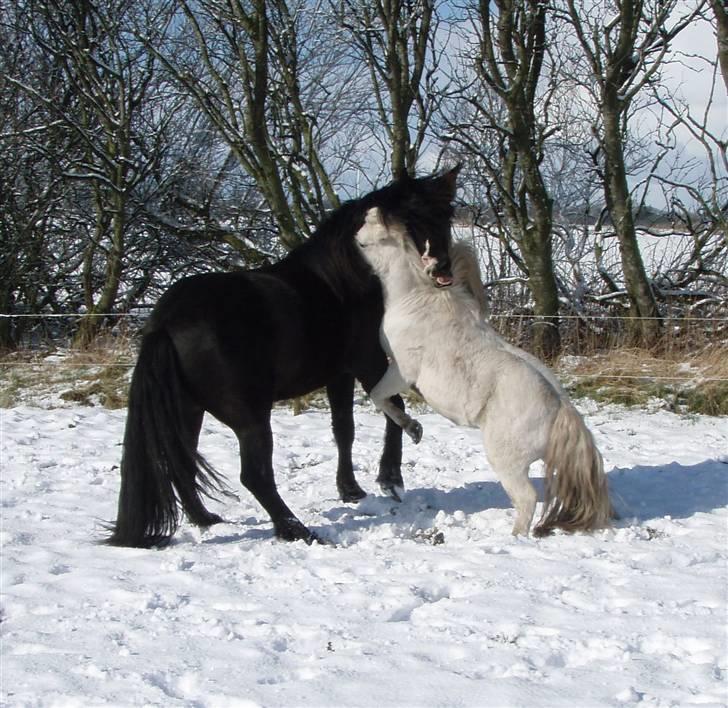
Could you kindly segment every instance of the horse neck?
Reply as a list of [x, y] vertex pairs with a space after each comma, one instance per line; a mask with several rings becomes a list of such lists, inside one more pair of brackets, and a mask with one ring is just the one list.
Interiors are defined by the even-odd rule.
[[380, 263], [377, 270], [383, 285], [387, 304], [391, 305], [405, 297], [411, 295], [413, 291], [426, 285], [424, 273], [419, 270], [408, 253], [399, 247], [385, 249], [382, 251]]
[[280, 266], [294, 273], [308, 272], [327, 285], [338, 299], [350, 301], [370, 297], [371, 269], [353, 244], [353, 238], [344, 233], [332, 238], [312, 238], [291, 252], [280, 262]]

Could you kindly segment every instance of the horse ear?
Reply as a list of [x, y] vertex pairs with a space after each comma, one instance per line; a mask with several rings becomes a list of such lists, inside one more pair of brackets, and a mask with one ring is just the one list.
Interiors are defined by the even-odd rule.
[[440, 177], [440, 179], [444, 186], [444, 188], [448, 197], [448, 201], [452, 202], [455, 198], [457, 189], [457, 178], [462, 168], [462, 163], [458, 163], [451, 169]]
[[382, 240], [387, 237], [388, 233], [384, 219], [384, 215], [379, 207], [371, 207], [366, 212], [364, 218], [364, 222], [360, 229], [356, 232], [355, 237], [356, 241], [361, 245], [367, 245], [375, 243]]

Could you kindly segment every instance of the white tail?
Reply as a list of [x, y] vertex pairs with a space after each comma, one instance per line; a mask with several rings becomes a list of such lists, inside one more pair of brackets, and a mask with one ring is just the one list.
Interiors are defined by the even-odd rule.
[[534, 530], [535, 536], [545, 536], [557, 528], [570, 532], [582, 530], [587, 531], [608, 526], [612, 515], [612, 511], [602, 459], [591, 434], [577, 410], [569, 402], [563, 401], [551, 428], [547, 451], [544, 458], [545, 468], [545, 495], [543, 512], [538, 525]]

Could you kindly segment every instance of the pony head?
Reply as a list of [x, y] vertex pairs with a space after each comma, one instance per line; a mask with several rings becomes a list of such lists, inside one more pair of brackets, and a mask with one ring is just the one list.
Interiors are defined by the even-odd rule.
[[459, 166], [441, 175], [422, 178], [402, 177], [389, 185], [364, 197], [365, 217], [364, 224], [355, 237], [362, 248], [387, 238], [398, 239], [408, 237], [420, 256], [423, 270], [437, 287], [446, 287], [453, 283], [450, 255], [451, 235], [451, 223]]

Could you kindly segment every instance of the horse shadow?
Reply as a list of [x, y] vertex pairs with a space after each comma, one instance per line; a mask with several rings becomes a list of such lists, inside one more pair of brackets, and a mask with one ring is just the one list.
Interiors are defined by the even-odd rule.
[[622, 519], [640, 522], [668, 516], [674, 519], [687, 519], [698, 513], [709, 513], [728, 506], [728, 462], [713, 459], [690, 465], [685, 465], [675, 462], [653, 466], [640, 465], [629, 468], [615, 468], [608, 473], [610, 492], [616, 510]]
[[[707, 460], [688, 466], [675, 462], [653, 466], [638, 465], [630, 468], [614, 468], [607, 473], [612, 501], [620, 519], [614, 525], [639, 524], [658, 518], [688, 519], [698, 513], [709, 513], [728, 506], [728, 462]], [[409, 533], [413, 527], [421, 529], [432, 527], [439, 511], [449, 516], [461, 511], [466, 517], [492, 509], [512, 510], [512, 504], [498, 481], [478, 481], [450, 489], [419, 487], [408, 489], [401, 504], [386, 496], [370, 495], [355, 505], [339, 504], [319, 512], [329, 523], [312, 527], [319, 535], [335, 544], [344, 539], [354, 540], [362, 534], [384, 525], [394, 525]], [[246, 518], [245, 528], [207, 538], [202, 543], [223, 544], [253, 540], [271, 540], [274, 536], [268, 521]], [[531, 478], [540, 498], [543, 498], [543, 478]]]
[[[449, 490], [430, 487], [420, 487], [408, 489], [400, 503], [387, 496], [371, 494], [355, 504], [339, 504], [320, 511], [320, 516], [330, 523], [309, 526], [321, 538], [337, 546], [345, 538], [352, 539], [379, 526], [394, 524], [407, 531], [413, 527], [428, 528], [434, 524], [435, 518], [440, 511], [450, 515], [460, 511], [467, 516], [489, 509], [510, 509], [511, 504], [501, 485], [493, 480], [466, 484]], [[216, 533], [211, 529], [201, 543], [211, 545], [226, 544], [244, 541], [274, 540], [275, 536], [268, 519], [247, 519], [243, 522], [226, 519], [224, 523], [236, 527]], [[172, 544], [187, 542], [185, 539], [173, 539]], [[537, 488], [542, 480], [534, 480]]]
[[[709, 513], [728, 506], [728, 463], [717, 460], [706, 460], [701, 463], [686, 465], [675, 462], [653, 466], [638, 465], [630, 468], [615, 468], [607, 473], [612, 501], [619, 518], [614, 525], [639, 524], [658, 518], [687, 519], [698, 513]], [[421, 528], [433, 524], [439, 511], [449, 515], [460, 512], [467, 516], [492, 509], [512, 509], [512, 504], [498, 481], [472, 482], [450, 490], [426, 487], [413, 488], [407, 491], [402, 504], [397, 504], [386, 498], [370, 496], [356, 507], [336, 506], [321, 514], [331, 522], [331, 527], [321, 527], [316, 530], [334, 537], [351, 532], [361, 532], [385, 524], [399, 523], [403, 526], [415, 525]], [[541, 500], [543, 498], [543, 478], [531, 478]]]
[[[436, 517], [441, 512], [450, 516], [459, 511], [467, 517], [491, 509], [509, 509], [513, 507], [501, 484], [495, 481], [471, 482], [452, 489], [429, 487], [415, 487], [407, 490], [400, 504], [387, 496], [370, 495], [355, 506], [339, 505], [322, 512], [322, 516], [331, 522], [329, 526], [319, 527], [315, 530], [330, 539], [357, 538], [359, 534], [386, 525], [398, 526], [404, 535], [412, 534], [413, 529], [427, 529], [436, 524]], [[533, 480], [538, 489], [543, 480]]]

